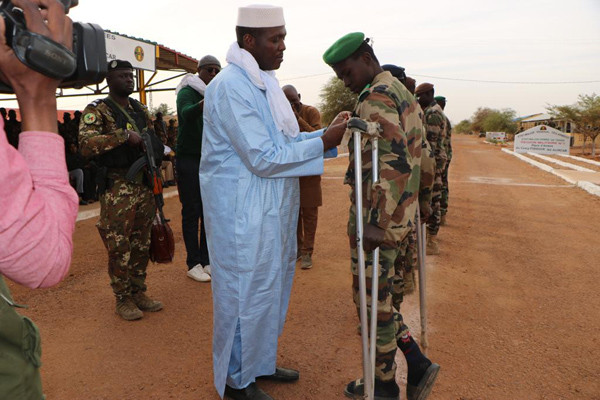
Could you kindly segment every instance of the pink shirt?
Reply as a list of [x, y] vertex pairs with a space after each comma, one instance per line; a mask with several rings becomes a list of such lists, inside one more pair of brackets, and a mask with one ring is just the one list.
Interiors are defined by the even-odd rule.
[[19, 136], [19, 150], [14, 149], [7, 141], [2, 120], [0, 118], [0, 273], [18, 283], [31, 288], [52, 286], [61, 281], [67, 273], [70, 265], [73, 246], [72, 237], [78, 210], [78, 197], [69, 183], [65, 160], [64, 141], [58, 134], [47, 132], [22, 132]]

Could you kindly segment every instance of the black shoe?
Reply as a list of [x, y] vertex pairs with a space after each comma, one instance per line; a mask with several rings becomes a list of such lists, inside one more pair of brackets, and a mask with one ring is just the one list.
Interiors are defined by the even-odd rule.
[[[399, 388], [396, 382], [393, 380], [389, 382], [385, 382], [375, 379], [374, 400], [399, 400]], [[355, 399], [364, 399], [364, 384], [363, 379], [359, 379], [351, 382], [345, 387], [344, 393], [347, 397]]]
[[261, 379], [282, 382], [291, 382], [299, 380], [299, 371], [291, 369], [282, 368], [277, 366], [274, 374], [270, 375], [260, 376], [256, 379]]
[[425, 372], [423, 376], [419, 381], [417, 386], [407, 384], [407, 400], [425, 400], [429, 395], [437, 377], [440, 367], [437, 363], [432, 363]]
[[234, 400], [274, 400], [273, 398], [257, 387], [255, 383], [252, 383], [243, 389], [236, 389], [229, 387], [231, 386], [226, 385], [225, 390], [225, 397]]

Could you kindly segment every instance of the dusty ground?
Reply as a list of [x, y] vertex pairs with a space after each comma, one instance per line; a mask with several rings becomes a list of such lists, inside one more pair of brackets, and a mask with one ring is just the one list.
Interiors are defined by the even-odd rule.
[[[600, 200], [473, 137], [454, 136], [455, 157], [450, 171], [451, 205], [447, 224], [439, 234], [442, 255], [428, 258], [429, 288], [429, 356], [443, 367], [431, 399], [600, 399], [599, 346], [600, 313], [598, 224], [600, 220]], [[177, 254], [174, 264], [149, 266], [149, 294], [165, 302], [165, 309], [135, 322], [125, 322], [114, 315], [114, 304], [106, 272], [107, 257], [92, 220], [77, 222], [73, 263], [69, 277], [55, 289], [30, 291], [11, 284], [16, 301], [31, 305], [27, 313], [39, 324], [43, 337], [43, 381], [48, 400], [96, 399], [218, 399], [212, 385], [211, 353], [212, 309], [210, 285], [194, 282], [185, 276], [184, 250], [180, 224], [180, 205], [176, 197], [167, 200], [166, 211], [176, 235]], [[313, 270], [298, 270], [286, 329], [280, 343], [280, 364], [301, 369], [301, 380], [293, 385], [260, 384], [277, 399], [298, 400], [342, 399], [343, 384], [361, 375], [360, 344], [356, 331], [357, 318], [351, 296], [345, 221], [349, 200], [341, 179], [347, 158], [328, 162], [323, 182], [324, 205], [321, 209]], [[411, 296], [402, 309], [416, 337], [419, 333], [417, 298]]]

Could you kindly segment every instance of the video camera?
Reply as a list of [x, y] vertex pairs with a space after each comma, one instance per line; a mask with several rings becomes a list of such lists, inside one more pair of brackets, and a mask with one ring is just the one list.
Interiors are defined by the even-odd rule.
[[[6, 42], [13, 50], [18, 59], [30, 68], [52, 78], [61, 79], [60, 87], [67, 88], [80, 88], [86, 85], [99, 83], [105, 78], [107, 71], [105, 36], [103, 29], [99, 25], [88, 23], [73, 23], [73, 51], [47, 37], [27, 30], [24, 15], [22, 10], [14, 6], [10, 0], [0, 0], [0, 16], [4, 19], [6, 27]], [[59, 0], [64, 5], [66, 14], [69, 9], [78, 5], [78, 0]], [[12, 88], [4, 82], [0, 82], [0, 93], [13, 93]]]

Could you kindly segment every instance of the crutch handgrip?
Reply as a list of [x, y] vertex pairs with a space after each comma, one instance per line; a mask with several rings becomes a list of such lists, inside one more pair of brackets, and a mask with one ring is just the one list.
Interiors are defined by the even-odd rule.
[[354, 132], [358, 131], [362, 134], [367, 134], [365, 135], [376, 137], [380, 137], [381, 129], [380, 124], [376, 122], [369, 122], [359, 118], [354, 117], [349, 119], [347, 126], [347, 128]]

